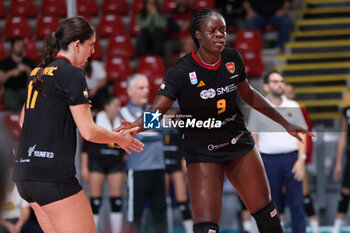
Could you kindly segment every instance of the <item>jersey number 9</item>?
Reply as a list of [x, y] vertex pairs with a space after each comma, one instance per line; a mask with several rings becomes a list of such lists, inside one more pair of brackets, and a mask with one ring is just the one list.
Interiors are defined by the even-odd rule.
[[218, 114], [220, 114], [226, 111], [226, 101], [225, 99], [221, 99], [217, 101]]
[[30, 81], [29, 85], [28, 86], [28, 91], [26, 105], [26, 109], [34, 109], [38, 94], [38, 91], [35, 90], [33, 94], [33, 95], [32, 97], [33, 85], [33, 81]]

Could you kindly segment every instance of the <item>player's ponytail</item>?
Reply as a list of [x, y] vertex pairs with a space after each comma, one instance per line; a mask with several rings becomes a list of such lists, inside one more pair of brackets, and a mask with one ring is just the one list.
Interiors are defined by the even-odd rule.
[[33, 82], [33, 88], [39, 92], [39, 94], [42, 94], [43, 88], [43, 81], [42, 76], [44, 67], [46, 67], [52, 60], [57, 54], [59, 49], [56, 34], [56, 32], [53, 32], [46, 36], [45, 45], [46, 47], [43, 53], [43, 57], [42, 62], [39, 67], [39, 69], [36, 73]]
[[70, 43], [78, 40], [80, 43], [84, 43], [85, 41], [90, 39], [95, 32], [95, 28], [91, 24], [90, 22], [85, 19], [81, 17], [71, 17], [73, 18], [68, 18], [62, 21], [56, 31], [51, 33], [46, 37], [45, 46], [42, 63], [40, 64], [39, 69], [36, 73], [33, 82], [33, 88], [41, 94], [43, 90], [43, 81], [42, 76], [44, 68], [49, 65], [54, 58], [60, 50], [67, 51]]

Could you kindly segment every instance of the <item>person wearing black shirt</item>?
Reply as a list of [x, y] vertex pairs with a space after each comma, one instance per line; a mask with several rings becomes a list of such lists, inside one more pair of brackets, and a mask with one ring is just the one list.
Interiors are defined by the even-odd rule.
[[23, 105], [25, 99], [25, 95], [27, 79], [31, 71], [35, 66], [35, 62], [31, 59], [24, 56], [25, 43], [23, 38], [16, 38], [11, 41], [11, 55], [0, 62], [0, 84], [3, 83], [4, 85], [4, 102], [6, 110], [14, 112], [20, 112]]
[[15, 180], [20, 194], [32, 207], [44, 232], [81, 233], [95, 233], [96, 230], [90, 205], [86, 195], [75, 177], [75, 170], [74, 159], [76, 151], [76, 128], [84, 139], [97, 143], [116, 143], [129, 154], [130, 150], [141, 151], [143, 144], [132, 136], [138, 128], [113, 132], [96, 125], [93, 121], [89, 104], [87, 85], [83, 72], [80, 68], [94, 52], [95, 30], [89, 22], [81, 17], [74, 17], [63, 20], [56, 31], [48, 35], [46, 39], [46, 48], [42, 64], [31, 72], [28, 82], [26, 100], [22, 111], [20, 123], [23, 125], [15, 169]]
[[[122, 196], [124, 180], [124, 151], [121, 149], [115, 149], [113, 143], [105, 144], [94, 143], [84, 140], [81, 153], [81, 178], [89, 184], [90, 202], [94, 216], [96, 226], [98, 227], [99, 219], [99, 210], [102, 204], [102, 197], [104, 184], [107, 180], [110, 199], [110, 217], [111, 229], [113, 233], [119, 233], [122, 227]], [[95, 118], [96, 124], [105, 128], [106, 129], [111, 131], [117, 128], [121, 125], [120, 121], [121, 119], [119, 113], [120, 113], [121, 105], [120, 101], [117, 97], [114, 96], [107, 98], [104, 104], [104, 109], [98, 113]]]
[[255, 29], [262, 30], [265, 25], [269, 24], [276, 27], [279, 33], [279, 37], [276, 46], [283, 47], [285, 42], [289, 41], [289, 34], [292, 29], [292, 22], [288, 16], [288, 13], [292, 5], [292, 0], [244, 0], [243, 5], [246, 11], [246, 29]]
[[[159, 114], [165, 114], [177, 98], [179, 103], [181, 114], [190, 118], [190, 122], [196, 121], [196, 123], [183, 128], [190, 196], [194, 224], [193, 229], [194, 233], [218, 233], [221, 212], [224, 176], [226, 176], [235, 188], [251, 213], [255, 217], [260, 233], [276, 233], [283, 232], [275, 205], [271, 200], [269, 187], [260, 155], [255, 146], [253, 138], [245, 126], [242, 114], [238, 106], [236, 97], [238, 95], [248, 104], [283, 126], [288, 132], [299, 140], [302, 138], [297, 133], [311, 134], [306, 130], [289, 122], [270, 105], [265, 100], [260, 94], [251, 87], [246, 79], [244, 64], [241, 56], [236, 50], [225, 47], [226, 37], [226, 26], [224, 18], [217, 12], [211, 9], [203, 9], [192, 20], [191, 28], [192, 36], [199, 49], [181, 58], [168, 70], [152, 105], [148, 111], [154, 114], [154, 119]], [[139, 132], [143, 130], [143, 117], [132, 123], [123, 122], [125, 128], [140, 126]], [[207, 120], [217, 122], [206, 127], [199, 128]]]

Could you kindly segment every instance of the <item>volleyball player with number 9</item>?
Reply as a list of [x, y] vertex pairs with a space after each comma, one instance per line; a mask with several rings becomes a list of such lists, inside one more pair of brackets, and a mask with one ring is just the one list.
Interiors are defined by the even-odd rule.
[[[221, 212], [224, 176], [226, 176], [235, 188], [251, 213], [255, 217], [260, 233], [278, 233], [283, 232], [275, 205], [271, 200], [269, 188], [265, 172], [259, 153], [255, 147], [254, 141], [250, 133], [246, 128], [243, 116], [237, 104], [237, 93], [248, 104], [280, 124], [293, 136], [300, 140], [298, 133], [310, 134], [306, 130], [287, 121], [265, 101], [263, 97], [249, 85], [246, 77], [243, 59], [235, 49], [226, 48], [226, 26], [223, 17], [216, 11], [209, 9], [205, 9], [198, 12], [192, 21], [191, 32], [198, 49], [180, 59], [169, 69], [149, 111], [161, 111], [164, 115], [175, 100], [178, 99], [181, 115], [190, 115], [191, 119], [202, 120], [213, 119], [221, 121], [221, 127], [208, 129], [184, 128], [184, 140], [186, 161], [188, 166], [188, 175], [190, 198], [193, 213], [194, 233], [218, 233]], [[125, 127], [142, 126], [142, 118], [132, 123], [124, 122]]]
[[94, 51], [95, 35], [95, 29], [88, 21], [80, 17], [74, 17], [63, 20], [56, 31], [48, 35], [46, 39], [45, 52], [42, 64], [31, 72], [28, 83], [26, 100], [21, 115], [21, 124], [23, 124], [15, 170], [15, 180], [20, 194], [33, 208], [40, 224], [45, 233], [96, 233], [91, 207], [87, 197], [75, 176], [75, 167], [74, 162], [76, 150], [76, 127], [85, 139], [97, 143], [116, 143], [130, 154], [130, 149], [137, 151], [142, 150], [143, 144], [133, 137], [137, 128], [115, 132], [109, 131], [95, 124], [92, 118], [89, 103], [87, 87], [83, 72], [80, 68]]

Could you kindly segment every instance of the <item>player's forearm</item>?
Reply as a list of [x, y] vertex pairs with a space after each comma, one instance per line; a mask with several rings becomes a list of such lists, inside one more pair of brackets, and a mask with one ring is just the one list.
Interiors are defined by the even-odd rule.
[[[167, 112], [171, 107], [174, 101], [162, 95], [156, 95], [151, 107], [146, 111], [153, 112], [159, 111], [161, 113], [161, 117], [162, 119], [163, 115], [167, 113]], [[138, 133], [145, 131], [147, 130], [143, 128], [143, 113], [140, 117], [140, 118], [133, 122], [133, 125], [139, 127]]]
[[274, 107], [269, 104], [263, 96], [254, 89], [250, 89], [252, 90], [246, 95], [243, 98], [246, 103], [258, 111], [284, 127], [288, 124], [288, 122], [278, 111], [274, 109]]
[[88, 141], [96, 143], [118, 143], [122, 136], [121, 133], [109, 131], [102, 127], [95, 124], [94, 124], [90, 126], [86, 133], [82, 134], [83, 138], [87, 140]]

